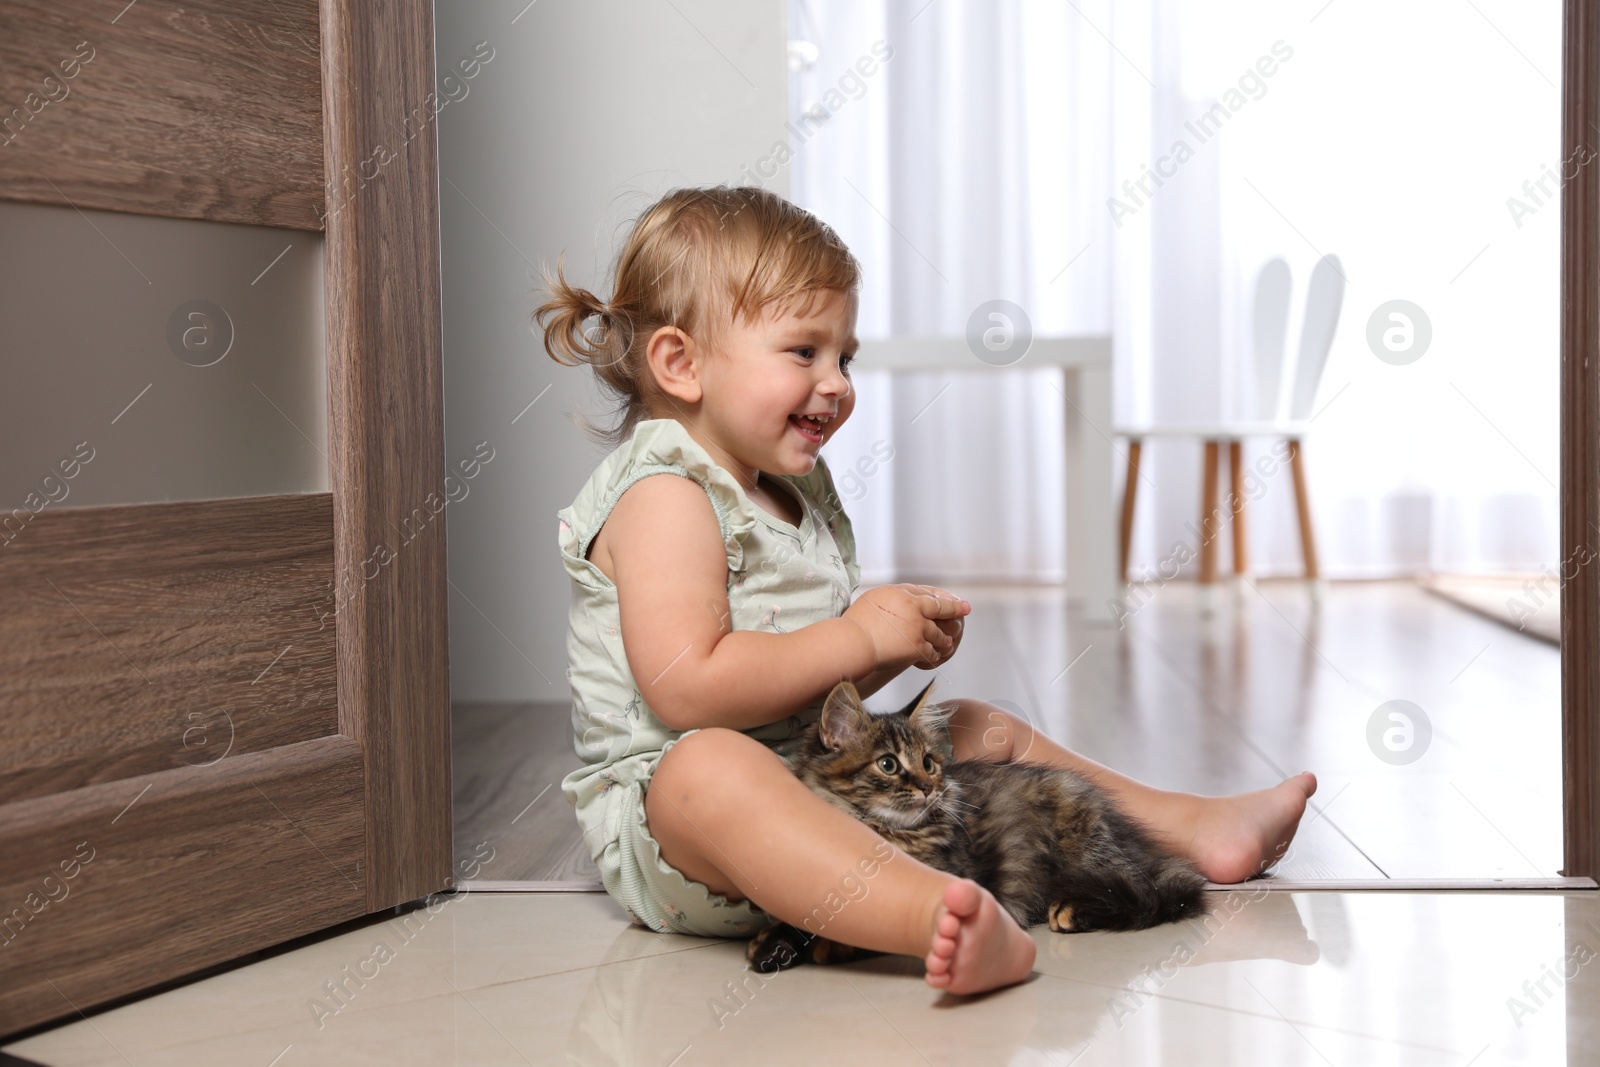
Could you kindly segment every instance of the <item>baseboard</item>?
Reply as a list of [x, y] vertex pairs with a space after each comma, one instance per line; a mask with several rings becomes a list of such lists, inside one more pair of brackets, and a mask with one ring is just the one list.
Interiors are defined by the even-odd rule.
[[1291, 891], [1296, 892], [1321, 891], [1355, 892], [1368, 891], [1397, 891], [1420, 892], [1455, 891], [1528, 890], [1560, 891], [1593, 890], [1600, 887], [1593, 878], [1582, 877], [1539, 877], [1452, 879], [1330, 879], [1298, 880], [1269, 877], [1244, 883], [1230, 884], [1206, 883], [1206, 891], [1223, 892]]
[[508, 892], [531, 893], [567, 892], [604, 892], [602, 884], [597, 881], [525, 881], [467, 880], [456, 884], [455, 889], [461, 893], [482, 892]]

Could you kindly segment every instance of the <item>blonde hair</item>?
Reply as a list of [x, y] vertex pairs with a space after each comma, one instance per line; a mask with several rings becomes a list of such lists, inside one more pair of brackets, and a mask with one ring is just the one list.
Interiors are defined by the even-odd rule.
[[[533, 313], [551, 358], [565, 366], [591, 365], [605, 393], [616, 401], [620, 421], [608, 431], [579, 416], [577, 421], [592, 438], [614, 447], [628, 439], [639, 422], [650, 417], [648, 398], [662, 395], [647, 365], [645, 348], [657, 328], [673, 325], [714, 350], [721, 328], [741, 318], [753, 324], [770, 305], [808, 315], [814, 301], [830, 292], [853, 294], [860, 288], [861, 266], [832, 228], [807, 211], [761, 187], [714, 187], [675, 189], [644, 211], [634, 224], [612, 269], [613, 293], [609, 302], [565, 281], [559, 258], [554, 276], [543, 271], [552, 298]], [[592, 317], [599, 322], [592, 330], [584, 326]]]

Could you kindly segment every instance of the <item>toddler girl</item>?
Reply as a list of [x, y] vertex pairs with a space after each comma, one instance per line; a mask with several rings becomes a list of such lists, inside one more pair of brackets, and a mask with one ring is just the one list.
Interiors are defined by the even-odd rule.
[[[869, 696], [909, 666], [934, 669], [956, 653], [969, 603], [938, 587], [902, 584], [872, 588], [858, 597], [854, 536], [820, 449], [851, 414], [859, 265], [831, 227], [760, 187], [675, 190], [642, 213], [618, 255], [609, 303], [565, 282], [558, 264], [551, 300], [536, 311], [552, 359], [589, 364], [620, 405], [615, 430], [594, 432], [614, 447], [559, 518], [560, 554], [573, 583], [567, 646], [576, 750], [587, 764], [562, 781], [607, 890], [636, 923], [664, 932], [747, 937], [779, 919], [859, 947], [923, 957], [930, 986], [966, 994], [1017, 982], [1032, 969], [1036, 945], [981, 886], [924, 866], [800, 783], [782, 761], [842, 677]], [[1072, 753], [990, 703], [956, 699], [951, 725], [956, 758], [1021, 759], [1067, 767], [1091, 777], [1216, 882], [1239, 881], [1270, 866], [1286, 847], [1316, 782], [1308, 773], [1255, 793], [1212, 799], [1150, 788]]]

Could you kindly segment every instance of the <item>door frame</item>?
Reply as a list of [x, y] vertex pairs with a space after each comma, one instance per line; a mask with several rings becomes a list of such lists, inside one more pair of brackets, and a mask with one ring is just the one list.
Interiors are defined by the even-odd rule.
[[1560, 479], [1562, 521], [1562, 807], [1566, 875], [1600, 879], [1600, 665], [1594, 641], [1600, 641], [1600, 441], [1600, 158], [1594, 157], [1600, 138], [1600, 12], [1593, 0], [1567, 0], [1562, 25], [1562, 159], [1579, 161], [1577, 176], [1566, 180], [1566, 162], [1562, 166], [1562, 468]]
[[[341, 598], [337, 630], [337, 683], [340, 733], [358, 740], [365, 756], [367, 815], [367, 905], [369, 912], [424, 896], [450, 885], [452, 838], [443, 410], [438, 154], [430, 100], [435, 100], [434, 19], [430, 0], [376, 5], [358, 0], [320, 0], [326, 203], [324, 211], [330, 480], [334, 505], [334, 571]], [[397, 100], [418, 104], [397, 123]], [[365, 176], [374, 162], [384, 160], [371, 180]]]
[[[1600, 589], [1600, 380], [1600, 160], [1594, 153], [1600, 146], [1600, 12], [1593, 0], [1565, 0], [1563, 24], [1563, 60], [1560, 398], [1561, 656], [1564, 875], [1600, 878], [1600, 731]], [[1570, 160], [1579, 162], [1576, 175], [1568, 180], [1565, 171]]]

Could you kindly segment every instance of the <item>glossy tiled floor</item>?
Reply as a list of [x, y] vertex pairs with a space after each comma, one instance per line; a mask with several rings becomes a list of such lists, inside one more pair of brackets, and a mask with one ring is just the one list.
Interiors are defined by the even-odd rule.
[[[383, 915], [283, 953], [14, 1042], [3, 1051], [54, 1067], [345, 1064], [986, 1064], [1596, 1064], [1600, 1051], [1600, 893], [1216, 892], [1210, 920], [1130, 934], [1056, 936], [1041, 928], [1035, 977], [1016, 988], [969, 1001], [943, 997], [923, 984], [916, 961], [892, 958], [760, 978], [744, 970], [741, 944], [655, 934], [631, 926], [603, 894], [463, 894], [399, 915]], [[1156, 589], [1124, 629], [1086, 628], [1049, 590], [960, 590], [975, 603], [962, 653], [942, 670], [938, 694], [1000, 700], [1089, 755], [1158, 785], [1211, 792], [1257, 787], [1306, 766], [1318, 771], [1324, 786], [1280, 875], [1302, 878], [1488, 877], [1555, 873], [1560, 863], [1557, 652], [1396, 582], [1335, 587], [1318, 607], [1297, 583], [1262, 583], [1202, 622], [1191, 586]], [[1433, 730], [1420, 759], [1404, 764], [1379, 759], [1367, 733], [1373, 711], [1392, 698], [1413, 701]], [[885, 707], [911, 696], [929, 676], [910, 671], [874, 702]]]
[[[945, 998], [923, 984], [915, 961], [887, 957], [837, 968], [806, 967], [767, 978], [745, 971], [740, 944], [651, 933], [629, 925], [602, 895], [466, 894], [390, 919], [16, 1043], [5, 1051], [58, 1067], [358, 1064], [476, 1065], [569, 1063], [634, 1065], [751, 1064], [1298, 1064], [1373, 1065], [1593, 1064], [1600, 1049], [1600, 893], [1260, 893], [1213, 894], [1213, 918], [1131, 934], [1054, 935], [1040, 927], [1037, 974], [1022, 985], [978, 999]], [[341, 981], [349, 991], [340, 1003], [327, 990]]]

